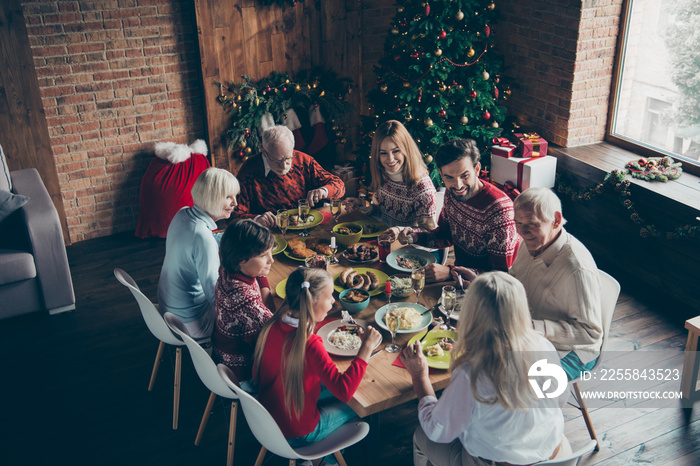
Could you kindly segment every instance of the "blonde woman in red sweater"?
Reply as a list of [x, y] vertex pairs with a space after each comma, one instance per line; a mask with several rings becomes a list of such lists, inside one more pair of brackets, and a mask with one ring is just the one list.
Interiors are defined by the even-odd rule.
[[[330, 274], [324, 270], [315, 268], [298, 268], [289, 276], [286, 286], [287, 306], [282, 306], [262, 330], [256, 345], [253, 369], [253, 376], [259, 387], [258, 399], [269, 411], [293, 447], [300, 447], [320, 440], [345, 423], [357, 416], [347, 404], [362, 380], [372, 349], [381, 342], [381, 334], [369, 325], [362, 336], [362, 342], [358, 354], [345, 372], [340, 373], [327, 352], [320, 337], [314, 334], [315, 325], [325, 319], [335, 301], [333, 297], [333, 280]], [[335, 458], [331, 455], [324, 460], [331, 464], [335, 463]]]

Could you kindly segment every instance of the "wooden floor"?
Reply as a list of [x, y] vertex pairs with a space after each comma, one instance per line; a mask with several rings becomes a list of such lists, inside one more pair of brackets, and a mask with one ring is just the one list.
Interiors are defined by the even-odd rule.
[[[163, 240], [138, 240], [131, 233], [77, 243], [68, 249], [77, 300], [77, 310], [56, 316], [37, 315], [0, 321], [0, 407], [0, 465], [109, 465], [114, 464], [225, 465], [229, 408], [227, 402], [217, 402], [200, 446], [193, 443], [208, 394], [195, 373], [188, 355], [184, 355], [179, 429], [172, 430], [173, 354], [166, 353], [153, 392], [146, 390], [158, 343], [146, 328], [132, 295], [113, 277], [113, 268], [121, 267], [133, 276], [146, 294], [155, 300], [157, 281], [164, 252]], [[602, 445], [601, 451], [589, 457], [585, 464], [661, 464], [700, 465], [700, 409], [662, 408], [642, 408], [620, 402], [590, 412]], [[686, 335], [682, 322], [688, 311], [643, 297], [644, 291], [635, 289], [633, 281], [623, 283], [609, 342], [610, 350], [672, 350], [671, 365], [681, 367]], [[411, 437], [416, 424], [415, 401], [382, 414], [381, 465], [411, 465]], [[252, 466], [259, 448], [240, 412], [234, 464]], [[586, 428], [576, 408], [566, 408], [566, 434], [575, 449], [587, 439]], [[350, 465], [364, 465], [365, 445], [361, 443], [346, 450], [345, 457]], [[268, 455], [265, 465], [287, 465], [284, 460]]]

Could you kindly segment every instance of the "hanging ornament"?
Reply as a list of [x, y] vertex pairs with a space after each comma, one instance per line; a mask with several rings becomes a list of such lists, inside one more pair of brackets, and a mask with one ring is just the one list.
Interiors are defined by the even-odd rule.
[[432, 127], [434, 123], [433, 123], [432, 119], [428, 118], [427, 117], [424, 121], [424, 124], [428, 127]]
[[434, 53], [437, 56], [441, 56], [443, 52], [442, 51], [440, 48], [437, 48]]
[[239, 151], [236, 153], [238, 157], [242, 158], [244, 156], [244, 152], [242, 150], [240, 151]]
[[398, 28], [394, 27], [391, 29], [391, 33], [398, 36], [399, 32]]
[[430, 13], [430, 5], [429, 3], [425, 3], [425, 14], [427, 17]]
[[397, 9], [398, 12], [400, 13], [404, 11], [404, 7], [402, 6], [398, 6]]
[[462, 116], [460, 119], [460, 123], [463, 125], [465, 125], [467, 124], [469, 120], [467, 116]]
[[385, 93], [387, 92], [388, 88], [388, 86], [386, 85], [382, 85], [380, 88], [381, 91]]
[[403, 87], [408, 88], [410, 87], [410, 83], [406, 81], [404, 82], [403, 83]]
[[494, 10], [495, 8], [495, 3], [492, 3], [488, 5], [488, 9], [490, 10]]
[[464, 14], [461, 10], [457, 10], [459, 11], [455, 14], [455, 18], [459, 21], [463, 20], [464, 18]]
[[444, 30], [440, 30], [442, 31], [438, 34], [438, 38], [443, 39], [445, 39], [447, 36], [447, 32]]
[[418, 52], [413, 52], [411, 55], [412, 58], [417, 59], [418, 59], [420, 55], [419, 54]]
[[472, 90], [471, 92], [470, 90], [469, 97], [472, 98], [476, 98], [478, 94], [476, 90]]
[[486, 71], [485, 70], [482, 74], [482, 76], [484, 80], [488, 80], [490, 76], [488, 72]]
[[447, 114], [445, 110], [443, 109], [441, 109], [438, 113], [439, 117], [444, 118], [445, 118]]
[[427, 164], [431, 163], [433, 161], [433, 157], [429, 154], [425, 156], [424, 159]]
[[443, 84], [438, 88], [440, 92], [445, 92], [447, 89], [447, 87]]
[[489, 25], [485, 25], [484, 30], [485, 35], [488, 37], [490, 36], [491, 31]]
[[239, 145], [241, 148], [245, 148], [247, 145], [247, 143], [245, 141], [241, 141], [240, 143], [239, 141]]
[[467, 56], [471, 58], [472, 57], [475, 55], [475, 51], [474, 49], [470, 47], [467, 52]]
[[499, 123], [495, 121], [494, 121], [491, 126], [494, 128], [499, 128]]
[[499, 96], [499, 90], [496, 86], [496, 88], [494, 88], [494, 94], [495, 98], [498, 98]]
[[245, 147], [244, 152], [246, 154], [250, 154], [252, 151], [253, 150], [249, 147]]
[[485, 111], [482, 116], [484, 120], [489, 120], [491, 118], [491, 114], [487, 111]]

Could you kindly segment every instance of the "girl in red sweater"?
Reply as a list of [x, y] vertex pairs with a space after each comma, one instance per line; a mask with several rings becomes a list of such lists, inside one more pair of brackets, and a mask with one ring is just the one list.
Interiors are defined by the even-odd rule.
[[[381, 334], [369, 325], [362, 337], [363, 341], [357, 355], [348, 369], [341, 374], [325, 349], [322, 338], [313, 333], [316, 324], [325, 319], [334, 302], [333, 293], [333, 279], [326, 270], [315, 268], [298, 268], [290, 274], [286, 286], [287, 306], [282, 306], [262, 329], [256, 345], [253, 369], [253, 376], [259, 386], [259, 401], [267, 408], [292, 446], [296, 448], [318, 441], [357, 415], [346, 404], [352, 397], [364, 374], [372, 349], [381, 342]], [[325, 461], [334, 464], [335, 458], [331, 455]]]

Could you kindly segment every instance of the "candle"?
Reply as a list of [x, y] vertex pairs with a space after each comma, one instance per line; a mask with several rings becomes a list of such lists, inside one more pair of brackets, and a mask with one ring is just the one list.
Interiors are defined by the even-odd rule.
[[390, 293], [392, 292], [391, 288], [391, 284], [389, 280], [387, 280], [385, 286], [385, 293]]
[[336, 237], [332, 236], [330, 240], [330, 246], [331, 248], [335, 248], [336, 246]]

